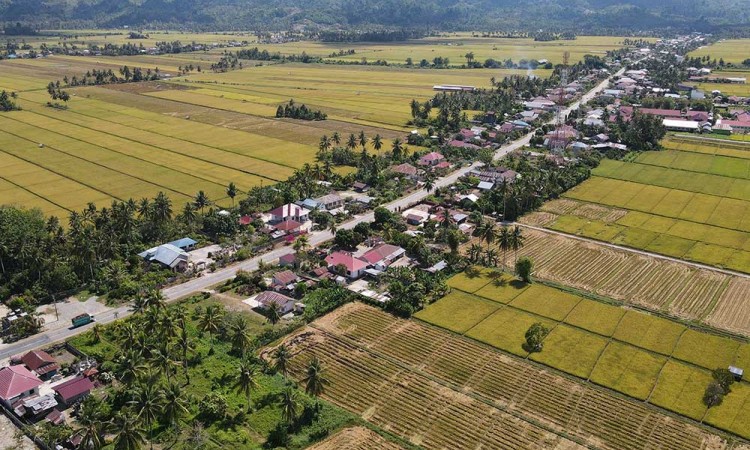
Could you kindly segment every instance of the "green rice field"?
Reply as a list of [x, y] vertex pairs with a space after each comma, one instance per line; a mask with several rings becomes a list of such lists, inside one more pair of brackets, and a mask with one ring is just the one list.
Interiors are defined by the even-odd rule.
[[676, 139], [665, 141], [665, 150], [640, 154], [632, 160], [624, 161], [605, 160], [594, 172], [591, 179], [567, 192], [564, 199], [545, 204], [541, 209], [553, 215], [545, 225], [552, 229], [679, 258], [743, 272], [750, 272], [750, 170], [750, 145], [729, 142], [725, 144]]
[[719, 59], [723, 58], [727, 63], [740, 64], [746, 59], [750, 57], [750, 53], [748, 50], [750, 47], [750, 39], [723, 39], [713, 44], [702, 47], [688, 54], [691, 57], [697, 57], [709, 55], [713, 59]]
[[[703, 392], [711, 378], [710, 371], [718, 367], [750, 363], [750, 344], [738, 340], [693, 329], [674, 321], [590, 299], [541, 284], [522, 285], [507, 275], [499, 277], [491, 270], [463, 272], [451, 278], [448, 283], [453, 289], [450, 294], [416, 314], [418, 319], [455, 332], [513, 354], [527, 358], [625, 394], [746, 437], [750, 437], [750, 428], [744, 428], [745, 416], [750, 413], [750, 402], [744, 402], [750, 393], [749, 384], [745, 382], [735, 384], [723, 404], [708, 411], [702, 401]], [[551, 330], [541, 352], [528, 354], [522, 347], [526, 330], [535, 322], [541, 322]]]

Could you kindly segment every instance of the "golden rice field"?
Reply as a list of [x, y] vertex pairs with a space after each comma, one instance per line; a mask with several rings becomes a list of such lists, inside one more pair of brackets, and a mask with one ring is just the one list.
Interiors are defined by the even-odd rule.
[[330, 383], [323, 395], [328, 400], [356, 414], [368, 421], [414, 444], [427, 449], [462, 448], [535, 449], [637, 449], [650, 448], [673, 449], [730, 449], [734, 443], [716, 433], [636, 401], [540, 367], [450, 332], [412, 320], [397, 319], [379, 310], [357, 303], [346, 305], [285, 339], [292, 356], [290, 365], [292, 377], [302, 379], [307, 362], [315, 355], [323, 362]]
[[750, 58], [750, 39], [723, 39], [713, 44], [702, 47], [688, 54], [691, 57], [696, 57], [709, 55], [713, 59], [718, 59], [722, 58], [729, 63], [740, 64], [746, 59]]

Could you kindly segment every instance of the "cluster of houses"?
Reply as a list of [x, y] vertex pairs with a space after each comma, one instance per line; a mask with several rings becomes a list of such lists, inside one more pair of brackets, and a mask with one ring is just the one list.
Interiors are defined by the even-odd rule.
[[88, 396], [98, 383], [93, 378], [99, 373], [92, 363], [85, 362], [76, 366], [75, 374], [65, 377], [61, 373], [61, 365], [48, 353], [41, 350], [35, 350], [11, 359], [10, 365], [0, 369], [0, 400], [7, 414], [12, 414], [26, 423], [35, 423], [43, 420], [58, 425], [65, 422], [65, 411]]

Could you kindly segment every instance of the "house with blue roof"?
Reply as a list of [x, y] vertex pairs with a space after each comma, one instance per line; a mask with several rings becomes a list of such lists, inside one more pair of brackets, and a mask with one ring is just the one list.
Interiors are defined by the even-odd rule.
[[189, 254], [181, 248], [171, 243], [167, 243], [147, 250], [138, 254], [141, 257], [150, 264], [153, 263], [157, 263], [174, 271], [179, 272], [183, 272], [188, 268], [189, 258]]
[[189, 251], [194, 250], [197, 244], [197, 241], [187, 237], [180, 239], [168, 243], [167, 245], [171, 245], [180, 249], [184, 251]]

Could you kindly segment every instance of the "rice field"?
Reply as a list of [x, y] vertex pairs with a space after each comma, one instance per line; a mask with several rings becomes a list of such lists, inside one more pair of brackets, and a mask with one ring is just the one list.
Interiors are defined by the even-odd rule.
[[717, 61], [722, 58], [728, 63], [741, 64], [745, 59], [750, 58], [750, 52], [747, 51], [750, 46], [750, 39], [723, 39], [713, 44], [702, 47], [688, 54], [691, 57], [697, 57], [709, 55], [713, 59], [717, 59]]
[[[416, 314], [418, 319], [458, 333], [520, 357], [529, 359], [643, 401], [655, 396], [653, 403], [699, 421], [707, 411], [701, 400], [707, 381], [706, 375], [711, 370], [745, 362], [750, 351], [750, 344], [738, 340], [688, 328], [682, 324], [663, 318], [582, 297], [539, 284], [528, 285], [522, 292], [510, 285], [508, 276], [497, 280], [486, 272], [475, 277], [496, 288], [489, 298], [480, 297], [489, 293], [484, 287], [470, 293], [457, 290]], [[530, 353], [523, 348], [525, 331], [536, 321], [545, 324], [551, 331], [544, 341], [542, 352]], [[689, 389], [677, 395], [682, 400], [668, 401], [668, 393], [683, 386], [686, 375], [695, 380]], [[455, 327], [457, 317], [471, 316], [476, 318], [472, 327]], [[712, 423], [723, 429], [733, 429], [731, 421], [726, 419]], [[487, 311], [487, 302], [497, 305], [493, 310]], [[746, 430], [735, 433], [749, 437], [750, 431]], [[459, 294], [463, 300], [459, 305], [453, 301]], [[745, 409], [740, 416], [750, 413], [750, 402]], [[462, 275], [457, 275], [460, 285]], [[747, 387], [744, 382], [738, 386]]]
[[284, 340], [292, 353], [291, 370], [293, 378], [302, 378], [305, 365], [314, 355], [320, 358], [331, 382], [323, 396], [332, 402], [360, 415], [366, 420], [419, 446], [429, 449], [449, 448], [564, 449], [582, 448], [635, 450], [644, 448], [689, 449], [729, 448], [733, 441], [639, 402], [617, 395], [588, 383], [564, 377], [449, 332], [411, 320], [397, 319], [377, 309], [356, 303], [345, 306]]
[[708, 142], [677, 138], [665, 141], [665, 150], [641, 153], [631, 160], [625, 161], [606, 160], [595, 170], [591, 179], [567, 192], [564, 199], [551, 202], [540, 209], [548, 215], [531, 217], [532, 222], [555, 230], [662, 254], [673, 257], [743, 272], [750, 273], [750, 223], [748, 214], [750, 206], [750, 145], [708, 141]]

